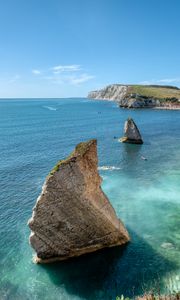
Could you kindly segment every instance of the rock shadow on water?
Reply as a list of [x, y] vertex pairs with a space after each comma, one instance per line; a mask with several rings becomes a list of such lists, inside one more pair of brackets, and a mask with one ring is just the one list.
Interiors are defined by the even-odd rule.
[[178, 268], [176, 265], [169, 261], [159, 254], [155, 252], [149, 244], [135, 233], [131, 230], [129, 230], [132, 240], [129, 244], [123, 247], [116, 247], [103, 250], [76, 258], [70, 259], [66, 261], [50, 264], [40, 265], [48, 274], [52, 282], [57, 286], [64, 286], [68, 294], [75, 295], [87, 300], [102, 299], [104, 300], [115, 299], [117, 295], [124, 295], [127, 297], [133, 297], [144, 293], [151, 290], [159, 292], [159, 289], [165, 290], [164, 282], [163, 278]]
[[129, 157], [134, 159], [135, 158], [139, 155], [139, 153], [143, 147], [143, 144], [125, 144], [127, 143], [123, 144], [123, 150], [124, 154], [129, 155]]
[[134, 170], [141, 159], [141, 158], [142, 153], [143, 145], [139, 144], [135, 145], [136, 144], [123, 144], [123, 149], [122, 153], [123, 163], [124, 167], [122, 168], [125, 170], [131, 168], [131, 172], [132, 171]]

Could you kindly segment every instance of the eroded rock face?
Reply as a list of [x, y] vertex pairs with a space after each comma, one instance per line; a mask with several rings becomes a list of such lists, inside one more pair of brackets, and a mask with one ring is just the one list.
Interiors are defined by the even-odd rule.
[[110, 85], [100, 90], [93, 91], [88, 94], [88, 98], [94, 99], [105, 100], [115, 101], [119, 102], [124, 99], [127, 93], [128, 87], [129, 86], [123, 85], [113, 84], [115, 85]]
[[124, 129], [124, 137], [120, 139], [121, 142], [126, 143], [138, 144], [142, 144], [143, 142], [141, 135], [135, 123], [132, 118], [127, 118], [129, 119], [125, 122]]
[[136, 95], [129, 95], [125, 97], [119, 101], [119, 105], [120, 107], [129, 108], [149, 108], [160, 107], [160, 101], [156, 99], [150, 98], [135, 94]]
[[37, 253], [36, 262], [43, 263], [51, 262], [57, 260], [62, 260], [81, 255], [85, 253], [92, 252], [105, 247], [110, 247], [124, 244], [129, 241], [129, 235], [121, 221], [117, 217], [114, 210], [106, 196], [101, 189], [101, 178], [98, 173], [97, 168], [98, 161], [97, 156], [97, 144], [96, 140], [92, 140], [77, 145], [73, 153], [65, 161], [60, 161], [50, 173], [46, 180], [39, 197], [34, 208], [32, 217], [28, 223], [31, 230], [30, 243]]
[[[152, 96], [146, 96], [142, 94], [134, 93], [131, 92], [133, 85], [112, 84], [107, 86], [102, 89], [90, 92], [88, 95], [88, 98], [93, 99], [103, 100], [116, 101], [119, 105], [120, 107], [125, 108], [137, 108], [153, 108], [162, 106], [162, 103], [157, 99]], [[158, 88], [158, 86], [155, 87]]]

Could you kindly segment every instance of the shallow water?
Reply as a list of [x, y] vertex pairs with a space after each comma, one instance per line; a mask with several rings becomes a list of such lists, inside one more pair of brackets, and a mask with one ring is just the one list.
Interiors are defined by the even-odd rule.
[[[140, 110], [125, 110], [117, 108], [114, 102], [89, 101], [85, 99], [67, 99], [27, 100], [0, 100], [0, 231], [1, 235], [0, 244], [0, 299], [44, 299], [61, 299], [65, 300], [78, 299], [115, 299], [116, 295], [134, 296], [153, 289], [165, 292], [171, 292], [180, 289], [180, 186], [180, 111]], [[131, 235], [131, 242], [124, 249], [116, 248], [105, 250], [61, 263], [41, 266], [32, 264], [33, 251], [28, 243], [29, 230], [26, 224], [45, 178], [49, 171], [57, 161], [70, 153], [78, 142], [96, 137], [98, 141], [99, 171], [104, 180], [102, 186], [112, 203], [118, 215], [126, 225]], [[128, 116], [132, 116], [141, 130], [145, 143], [141, 145], [127, 145], [119, 143], [115, 137], [121, 137], [124, 122]], [[148, 160], [141, 160], [142, 155]]]

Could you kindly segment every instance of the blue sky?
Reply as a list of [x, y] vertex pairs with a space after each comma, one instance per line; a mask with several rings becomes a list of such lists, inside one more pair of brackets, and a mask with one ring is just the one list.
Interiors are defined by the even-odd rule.
[[167, 84], [180, 86], [180, 0], [174, 0], [52, 0], [0, 0], [0, 97], [59, 97], [86, 96], [88, 91], [100, 88], [111, 83], [146, 83]]

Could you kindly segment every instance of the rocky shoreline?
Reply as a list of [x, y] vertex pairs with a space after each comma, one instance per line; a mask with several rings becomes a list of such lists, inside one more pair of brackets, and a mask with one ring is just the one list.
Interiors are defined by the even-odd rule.
[[120, 108], [127, 108], [131, 109], [133, 108], [137, 109], [144, 108], [150, 108], [170, 110], [180, 110], [180, 89], [176, 87], [158, 86], [153, 86], [131, 85], [126, 85], [114, 84], [106, 87], [97, 91], [93, 91], [88, 94], [88, 98], [95, 100], [116, 101]]
[[179, 106], [173, 105], [175, 106], [166, 106], [154, 107], [154, 109], [165, 110], [180, 110], [180, 104]]

